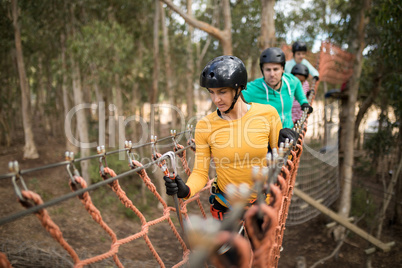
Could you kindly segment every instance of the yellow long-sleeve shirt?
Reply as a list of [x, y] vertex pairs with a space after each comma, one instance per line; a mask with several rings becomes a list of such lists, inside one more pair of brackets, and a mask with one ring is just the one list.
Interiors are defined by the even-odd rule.
[[[252, 184], [251, 170], [253, 166], [262, 166], [266, 164], [265, 160], [267, 152], [268, 142], [272, 148], [277, 148], [279, 132], [282, 126], [278, 113], [274, 107], [267, 105], [252, 103], [250, 108], [243, 117], [236, 120], [225, 120], [220, 117], [216, 111], [202, 118], [196, 125], [195, 134], [196, 151], [193, 171], [186, 184], [190, 187], [191, 193], [190, 197], [202, 189], [208, 181], [208, 172], [210, 164], [215, 166], [218, 179], [217, 181], [219, 189], [225, 193], [226, 185], [233, 184], [238, 185], [242, 183]], [[210, 161], [212, 156], [213, 161]]]

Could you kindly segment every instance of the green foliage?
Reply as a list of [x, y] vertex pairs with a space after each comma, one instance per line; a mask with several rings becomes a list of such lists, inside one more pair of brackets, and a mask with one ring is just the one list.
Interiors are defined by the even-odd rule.
[[[276, 18], [275, 23], [278, 39], [283, 40], [288, 43], [291, 43], [297, 40], [304, 40], [311, 48], [316, 38], [323, 40], [327, 39], [336, 44], [341, 45], [345, 43], [350, 29], [350, 2], [346, 0], [330, 0], [332, 1], [322, 0], [309, 1], [301, 0], [290, 0], [281, 6], [294, 6], [299, 7], [290, 11], [286, 8], [284, 8], [283, 13], [276, 9]], [[293, 40], [288, 40], [289, 36], [291, 36]]]
[[373, 176], [376, 174], [370, 158], [368, 157], [358, 157], [360, 158], [355, 158], [354, 167], [353, 171], [362, 176]]
[[232, 34], [233, 42], [233, 46], [234, 54], [240, 58], [245, 60], [251, 57], [259, 57], [260, 52], [258, 48], [258, 40], [260, 33], [261, 2], [262, 1], [256, 1], [248, 0], [246, 1], [239, 1], [235, 3], [232, 7], [232, 26], [234, 30]]
[[384, 123], [387, 124], [384, 128], [378, 130], [378, 132], [376, 133], [371, 134], [366, 141], [364, 145], [364, 149], [366, 149], [369, 153], [372, 158], [374, 155], [378, 155], [389, 154], [395, 145], [396, 143], [396, 138], [394, 134], [393, 136], [393, 125], [389, 122]]
[[400, 52], [401, 44], [400, 32], [402, 23], [400, 14], [402, 10], [402, 6], [395, 1], [383, 0], [374, 0], [372, 11], [370, 15], [370, 23], [367, 30], [367, 43], [370, 49], [367, 56], [371, 59], [368, 63], [373, 66], [373, 73], [382, 77], [382, 96], [377, 101], [377, 103], [382, 103], [383, 98], [387, 98], [390, 106], [394, 109], [397, 121], [402, 119], [402, 89], [400, 86], [402, 83], [402, 56]]

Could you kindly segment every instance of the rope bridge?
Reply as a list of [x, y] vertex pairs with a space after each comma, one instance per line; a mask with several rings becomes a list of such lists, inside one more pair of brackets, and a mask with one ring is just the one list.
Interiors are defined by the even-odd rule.
[[[228, 262], [226, 254], [219, 255], [215, 249], [219, 249], [228, 244], [237, 249], [239, 255], [237, 267], [277, 267], [287, 218], [288, 214], [292, 215], [292, 221], [288, 224], [297, 224], [309, 219], [297, 217], [298, 211], [289, 210], [303, 149], [303, 145], [308, 123], [308, 114], [294, 126], [299, 135], [297, 143], [279, 154], [284, 163], [279, 166], [277, 161], [271, 167], [269, 181], [275, 183], [268, 186], [271, 198], [268, 206], [265, 202], [259, 202], [246, 211], [243, 218], [247, 237], [250, 242], [236, 232], [228, 232], [233, 223], [242, 218], [243, 213], [236, 213], [236, 203], [233, 210], [216, 230], [205, 230], [205, 226], [211, 226], [200, 199], [201, 195], [208, 195], [213, 180], [211, 179], [201, 191], [191, 198], [185, 201], [180, 199], [178, 209], [170, 206], [162, 199], [155, 186], [149, 177], [146, 170], [153, 165], [158, 165], [172, 156], [162, 155], [154, 151], [154, 161], [144, 164], [132, 159], [131, 151], [144, 146], [155, 146], [156, 142], [173, 138], [174, 146], [172, 153], [180, 158], [183, 167], [187, 175], [191, 174], [186, 157], [186, 149], [196, 150], [193, 140], [189, 138], [186, 146], [181, 145], [176, 142], [176, 134], [159, 140], [133, 147], [130, 143], [126, 142], [126, 148], [107, 153], [103, 148], [99, 149], [99, 154], [75, 160], [69, 153], [66, 161], [28, 170], [20, 170], [15, 162], [11, 164], [12, 172], [4, 175], [0, 175], [0, 179], [11, 178], [19, 201], [25, 210], [0, 219], [0, 226], [4, 224], [34, 213], [48, 233], [64, 248], [74, 262], [74, 267], [81, 267], [99, 262], [105, 259], [112, 259], [118, 268], [123, 266], [118, 254], [120, 246], [138, 239], [143, 239], [154, 258], [161, 268], [166, 266], [148, 235], [151, 228], [155, 228], [160, 223], [167, 222], [180, 245], [182, 252], [182, 259], [172, 267], [179, 267], [197, 263], [204, 265], [208, 260], [216, 267], [228, 267]], [[74, 197], [79, 199], [94, 221], [107, 233], [111, 240], [110, 249], [104, 253], [85, 259], [81, 259], [78, 254], [63, 236], [62, 230], [52, 220], [46, 208]], [[132, 234], [124, 238], [117, 239], [116, 232], [103, 220], [100, 212], [93, 203], [89, 191], [107, 185], [116, 194], [123, 205], [135, 213], [141, 223], [141, 231]], [[72, 192], [44, 203], [40, 195], [28, 189], [23, 180], [22, 175], [34, 171], [50, 168], [57, 166], [66, 166], [70, 176], [70, 185]], [[162, 215], [156, 219], [148, 221], [132, 200], [126, 194], [118, 182], [133, 173], [137, 173], [147, 188], [156, 198], [163, 208]], [[91, 159], [100, 157], [100, 174], [103, 180], [88, 186], [75, 168], [74, 163]], [[123, 152], [127, 153], [130, 170], [118, 174], [110, 167], [106, 166], [106, 157], [111, 154]], [[184, 217], [188, 231], [188, 237], [182, 236], [172, 221], [176, 213]], [[189, 216], [187, 208], [190, 203], [196, 203], [201, 215], [201, 219], [196, 219]], [[6, 255], [0, 252], [0, 267], [12, 267]], [[338, 187], [335, 182], [336, 171], [327, 183]], [[305, 155], [311, 166], [317, 165], [313, 157]], [[207, 240], [209, 247], [198, 250]], [[303, 170], [300, 176], [310, 176], [307, 171]], [[311, 186], [315, 191], [323, 193], [319, 187]], [[198, 239], [204, 232], [208, 234], [207, 238]], [[314, 100], [315, 93], [310, 95], [309, 103]], [[313, 83], [312, 88], [316, 90], [319, 85]], [[244, 208], [244, 203], [240, 202], [241, 212]], [[190, 137], [192, 129], [180, 133], [190, 132]]]
[[[11, 178], [18, 197], [18, 201], [26, 210], [1, 219], [0, 225], [10, 222], [27, 215], [34, 213], [48, 233], [62, 246], [71, 257], [76, 267], [81, 267], [110, 258], [114, 261], [117, 267], [123, 267], [118, 255], [119, 247], [136, 239], [143, 239], [157, 262], [162, 267], [166, 267], [148, 236], [149, 228], [155, 228], [159, 223], [167, 221], [182, 249], [182, 260], [172, 267], [179, 267], [188, 263], [191, 252], [172, 220], [175, 214], [175, 208], [168, 206], [157, 191], [155, 186], [145, 170], [151, 166], [167, 159], [167, 157], [156, 153], [154, 161], [144, 165], [137, 161], [130, 158], [130, 152], [134, 148], [130, 146], [124, 149], [127, 153], [130, 163], [131, 170], [117, 175], [112, 168], [108, 167], [105, 160], [107, 154], [104, 150], [100, 150], [100, 154], [88, 158], [100, 157], [100, 174], [103, 181], [87, 186], [85, 180], [79, 174], [75, 168], [74, 163], [89, 159], [72, 159], [71, 154], [66, 154], [69, 156], [66, 161], [45, 166], [39, 168], [43, 169], [61, 165], [67, 165], [70, 177], [71, 194], [44, 203], [40, 195], [28, 189], [21, 175], [39, 169], [23, 170], [19, 170], [16, 163], [11, 162], [10, 167], [13, 172], [0, 176], [1, 179]], [[265, 230], [258, 230], [252, 226], [252, 209], [248, 210], [245, 216], [246, 228], [253, 246], [255, 266], [264, 267], [277, 266], [278, 263], [287, 214], [301, 154], [303, 150], [302, 146], [307, 124], [307, 120], [300, 126], [300, 137], [296, 146], [288, 152], [288, 157], [276, 176], [277, 180], [277, 186], [271, 186], [271, 194], [275, 200], [271, 206], [260, 206], [270, 216], [266, 219]], [[72, 197], [77, 197], [81, 202], [94, 221], [98, 224], [111, 239], [110, 249], [102, 254], [82, 260], [63, 235], [61, 228], [54, 222], [45, 208], [56, 204]], [[93, 190], [107, 184], [118, 197], [123, 205], [134, 212], [141, 222], [141, 231], [132, 234], [122, 239], [118, 239], [114, 230], [103, 220], [100, 212], [92, 202], [89, 190]], [[157, 199], [163, 208], [162, 216], [152, 221], [147, 221], [144, 216], [126, 194], [119, 184], [119, 179], [123, 179], [135, 171], [149, 190]], [[210, 190], [212, 179], [202, 191], [186, 201], [180, 200], [180, 211], [186, 220], [189, 220], [187, 208], [188, 204], [195, 202], [200, 210], [203, 218], [207, 219], [206, 214], [199, 197]], [[189, 145], [185, 146], [175, 143], [174, 152], [180, 159], [185, 171], [189, 176], [191, 172], [188, 166], [186, 156], [186, 150], [195, 147], [190, 139]], [[0, 263], [2, 267], [11, 267], [5, 254], [0, 254]], [[216, 267], [224, 267], [219, 265], [219, 256], [215, 256]], [[156, 142], [144, 145], [155, 145]], [[259, 235], [252, 235], [259, 232]], [[112, 153], [121, 152], [119, 150]]]

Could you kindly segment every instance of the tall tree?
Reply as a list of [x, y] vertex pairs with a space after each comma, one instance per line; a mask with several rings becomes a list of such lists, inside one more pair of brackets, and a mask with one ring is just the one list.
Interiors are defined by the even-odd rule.
[[[188, 39], [187, 47], [186, 49], [187, 55], [187, 59], [186, 66], [188, 71], [186, 74], [186, 83], [187, 91], [186, 89], [187, 94], [186, 95], [187, 99], [186, 103], [187, 107], [187, 114], [188, 118], [192, 118], [193, 116], [194, 97], [193, 82], [194, 69], [193, 50], [193, 45], [192, 41], [193, 33], [193, 27], [190, 26], [192, 25], [187, 25]], [[192, 0], [187, 0], [187, 12], [188, 16], [192, 16]]]
[[11, 0], [12, 13], [12, 17], [14, 30], [16, 53], [17, 62], [20, 84], [21, 90], [22, 108], [22, 112], [24, 132], [25, 140], [24, 152], [23, 157], [29, 159], [35, 159], [39, 157], [36, 146], [34, 140], [34, 135], [32, 131], [31, 114], [31, 107], [30, 98], [31, 94], [25, 69], [21, 40], [21, 35], [18, 20], [18, 14], [19, 12], [18, 7], [17, 0]]
[[157, 101], [158, 89], [159, 67], [159, 30], [160, 12], [160, 8], [159, 1], [155, 0], [155, 6], [153, 36], [154, 40], [153, 41], [153, 73], [152, 90], [149, 97], [150, 104], [155, 104]]
[[[166, 92], [168, 96], [169, 102], [172, 105], [174, 105], [174, 96], [175, 96], [173, 87], [172, 66], [170, 52], [169, 36], [165, 13], [162, 2], [160, 2], [161, 25], [163, 34], [163, 56], [165, 68], [165, 72], [166, 88]], [[169, 112], [171, 116], [171, 128], [175, 129], [176, 127], [177, 115], [175, 110], [169, 107]]]
[[[347, 92], [347, 103], [346, 107], [347, 113], [345, 125], [343, 146], [344, 152], [344, 160], [341, 167], [343, 186], [340, 200], [340, 204], [338, 213], [342, 216], [346, 218], [349, 216], [351, 205], [353, 173], [354, 156], [354, 137], [355, 109], [362, 68], [363, 56], [363, 51], [365, 47], [365, 29], [369, 19], [367, 15], [371, 8], [371, 0], [362, 0], [354, 2], [354, 8], [352, 9], [355, 13], [350, 16], [356, 19], [353, 26], [353, 33], [350, 34], [356, 38], [351, 38], [350, 47], [351, 52], [355, 55], [353, 71], [353, 74], [349, 82], [349, 88]], [[338, 228], [335, 234], [339, 238], [343, 237], [344, 233], [344, 228]]]
[[[160, 11], [161, 13], [159, 0], [155, 0], [154, 26], [153, 36], [154, 40], [153, 49], [154, 54], [153, 57], [153, 73], [152, 94], [150, 95], [151, 113], [151, 120], [150, 118], [151, 126], [151, 135], [155, 135], [156, 133], [155, 125], [156, 123], [155, 107], [151, 106], [157, 102], [158, 94], [159, 70], [160, 70], [159, 63], [160, 65], [159, 58], [159, 33]], [[159, 189], [163, 189], [164, 187], [162, 180], [157, 180]], [[157, 168], [156, 172], [156, 176], [161, 177], [162, 175], [161, 170]], [[167, 195], [163, 190], [161, 195], [164, 200], [167, 200]], [[161, 208], [160, 204], [158, 208]]]
[[260, 42], [259, 47], [261, 51], [269, 47], [272, 47], [276, 45], [275, 28], [274, 14], [275, 14], [274, 10], [275, 0], [261, 0], [261, 27]]
[[222, 0], [222, 9], [224, 24], [224, 28], [225, 29], [221, 30], [205, 22], [198, 20], [191, 15], [189, 15], [178, 7], [172, 1], [168, 0], [161, 0], [169, 6], [173, 10], [177, 13], [188, 23], [194, 27], [199, 29], [218, 39], [221, 45], [223, 50], [223, 54], [228, 55], [233, 55], [232, 38], [232, 21], [231, 17], [230, 4], [229, 0]]
[[[62, 94], [64, 113], [64, 117], [65, 119], [71, 107], [70, 104], [68, 92], [68, 77], [67, 72], [66, 49], [66, 38], [64, 33], [63, 32], [60, 34], [61, 54], [61, 59], [62, 77], [61, 86], [62, 90]], [[66, 138], [66, 151], [72, 151], [77, 154], [78, 150], [78, 148], [74, 146], [68, 138]]]
[[[76, 107], [84, 103], [83, 93], [81, 80], [81, 76], [79, 64], [72, 53], [70, 58], [72, 69], [71, 67], [72, 84], [74, 99], [74, 103]], [[89, 155], [89, 148], [82, 143], [88, 144], [89, 140], [88, 129], [88, 125], [86, 116], [84, 108], [76, 111], [77, 121], [77, 128], [80, 140], [80, 147], [81, 157], [85, 157]], [[89, 173], [89, 161], [80, 161], [82, 177], [86, 180], [88, 185], [91, 183]], [[71, 5], [70, 9], [71, 21], [71, 26], [70, 28], [71, 32], [71, 36], [73, 39], [77, 38], [76, 34], [75, 23], [74, 5]]]

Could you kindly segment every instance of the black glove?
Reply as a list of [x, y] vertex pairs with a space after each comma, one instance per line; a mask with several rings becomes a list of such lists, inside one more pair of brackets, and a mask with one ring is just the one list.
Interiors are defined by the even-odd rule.
[[278, 147], [282, 141], [284, 144], [287, 137], [288, 138], [290, 143], [290, 140], [293, 140], [294, 142], [294, 144], [296, 144], [299, 137], [299, 134], [295, 131], [289, 128], [284, 128], [280, 130], [278, 140]]
[[313, 112], [313, 108], [307, 103], [305, 103], [301, 105], [301, 110], [305, 111], [304, 110], [305, 108], [309, 108], [308, 109], [307, 113], [309, 114]]
[[314, 76], [313, 79], [313, 81], [314, 79], [316, 83], [319, 79], [319, 77], [318, 76]]
[[190, 188], [186, 185], [180, 177], [179, 175], [176, 175], [175, 179], [173, 180], [165, 175], [163, 178], [165, 181], [166, 191], [167, 195], [173, 195], [178, 194], [176, 195], [180, 198], [184, 198], [188, 196], [190, 192]]

